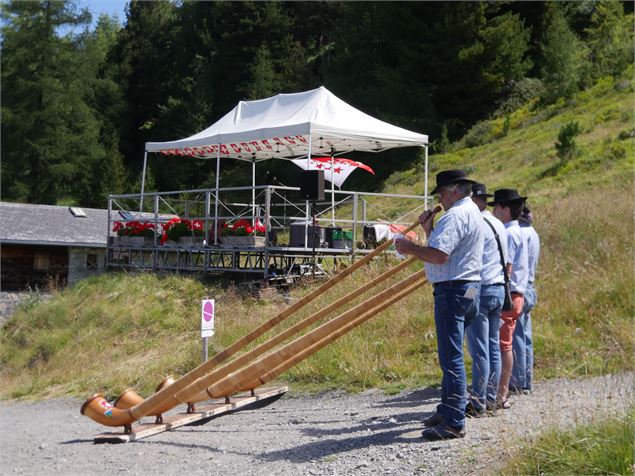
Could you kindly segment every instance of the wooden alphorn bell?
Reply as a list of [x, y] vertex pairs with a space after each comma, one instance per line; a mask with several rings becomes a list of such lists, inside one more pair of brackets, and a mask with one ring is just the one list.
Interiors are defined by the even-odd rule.
[[[105, 400], [101, 394], [95, 394], [86, 400], [79, 411], [92, 419], [107, 426], [123, 426], [128, 429], [133, 422], [140, 419], [144, 416], [152, 413], [158, 408], [165, 411], [182, 402], [175, 398], [175, 395], [212, 370], [218, 365], [272, 328], [315, 299], [362, 266], [368, 264], [371, 260], [389, 247], [395, 240], [389, 240], [370, 253], [341, 272], [336, 276], [257, 328], [185, 375], [168, 387], [162, 389], [140, 403], [130, 408], [122, 409], [115, 408]], [[415, 222], [404, 230], [404, 234], [415, 228], [419, 223]], [[431, 213], [438, 213], [441, 209], [438, 205]]]
[[181, 401], [187, 401], [205, 390], [210, 398], [215, 398], [227, 396], [255, 380], [269, 370], [275, 368], [305, 349], [334, 333], [351, 322], [356, 318], [378, 306], [414, 283], [422, 285], [416, 281], [422, 281], [426, 271], [422, 270], [392, 286], [327, 322], [269, 354], [260, 358], [251, 364], [233, 373], [214, 383], [214, 375], [210, 374], [198, 380], [174, 396]]

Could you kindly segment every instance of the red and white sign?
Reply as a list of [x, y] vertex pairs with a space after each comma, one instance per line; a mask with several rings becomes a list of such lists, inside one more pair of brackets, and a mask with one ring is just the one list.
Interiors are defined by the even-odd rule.
[[365, 164], [354, 160], [344, 158], [318, 157], [312, 157], [307, 163], [307, 159], [303, 159], [291, 160], [294, 164], [305, 170], [323, 170], [325, 179], [340, 187], [352, 172], [358, 168], [365, 170], [374, 175], [373, 169]]
[[201, 307], [201, 325], [202, 337], [210, 337], [214, 335], [214, 328], [215, 306], [215, 299], [203, 299]]

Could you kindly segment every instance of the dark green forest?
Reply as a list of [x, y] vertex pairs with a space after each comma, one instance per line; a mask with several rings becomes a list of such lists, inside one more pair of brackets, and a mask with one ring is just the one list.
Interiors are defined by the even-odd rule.
[[[531, 99], [539, 107], [565, 100], [605, 76], [620, 76], [633, 61], [633, 3], [615, 0], [558, 2], [279, 2], [130, 1], [123, 23], [104, 15], [93, 25], [90, 13], [69, 0], [9, 1], [2, 3], [1, 99], [2, 103], [1, 195], [7, 201], [105, 207], [107, 194], [138, 192], [145, 142], [178, 139], [202, 130], [227, 113], [240, 100], [261, 99], [278, 93], [309, 90], [323, 85], [352, 106], [381, 119], [430, 136], [433, 152], [442, 152], [485, 118], [504, 117]], [[214, 184], [214, 161], [153, 156], [149, 162], [149, 189], [162, 191], [205, 187]], [[378, 175], [354, 174], [349, 188], [378, 189], [391, 172], [408, 167], [419, 158], [415, 150], [389, 152], [367, 160]], [[258, 167], [259, 184], [274, 176], [293, 186], [293, 172], [284, 161], [269, 161]], [[247, 171], [243, 163], [223, 168], [222, 185], [244, 184]]]

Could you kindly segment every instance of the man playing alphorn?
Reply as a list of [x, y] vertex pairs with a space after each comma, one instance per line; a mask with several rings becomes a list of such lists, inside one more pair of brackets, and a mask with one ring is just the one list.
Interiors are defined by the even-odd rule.
[[422, 437], [431, 440], [465, 437], [466, 377], [463, 350], [464, 326], [475, 316], [479, 305], [480, 279], [484, 239], [482, 218], [479, 209], [470, 199], [472, 182], [463, 170], [446, 170], [436, 175], [436, 186], [431, 194], [437, 194], [446, 213], [440, 218], [433, 230], [433, 211], [426, 211], [418, 219], [428, 239], [427, 246], [421, 246], [406, 240], [396, 240], [396, 248], [399, 253], [413, 255], [424, 261], [428, 279], [434, 286], [434, 312], [439, 360], [443, 375], [441, 402], [433, 415], [424, 420], [424, 425], [429, 427], [422, 432]]

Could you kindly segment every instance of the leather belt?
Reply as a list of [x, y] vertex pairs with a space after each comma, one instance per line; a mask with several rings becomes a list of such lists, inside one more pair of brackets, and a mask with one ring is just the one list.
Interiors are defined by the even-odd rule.
[[451, 280], [449, 281], [445, 281], [441, 282], [433, 283], [433, 287], [435, 288], [442, 285], [453, 286], [466, 285], [464, 284], [475, 283], [479, 281], [461, 280]]

